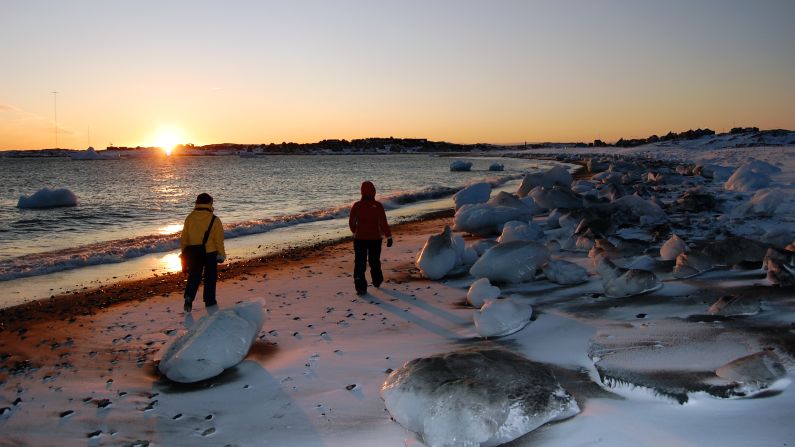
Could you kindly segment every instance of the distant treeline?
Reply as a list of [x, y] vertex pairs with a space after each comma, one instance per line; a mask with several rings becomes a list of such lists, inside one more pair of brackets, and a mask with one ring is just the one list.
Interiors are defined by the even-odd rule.
[[[652, 135], [647, 138], [626, 139], [622, 138], [617, 141], [613, 146], [620, 147], [632, 147], [665, 141], [680, 140], [687, 140], [700, 138], [704, 136], [714, 136], [716, 132], [708, 128], [700, 129], [692, 129], [678, 133], [671, 131], [662, 136]], [[730, 130], [729, 134], [757, 133], [761, 130], [757, 127], [735, 127]], [[599, 147], [608, 146], [600, 140], [595, 140], [592, 146]]]
[[369, 138], [348, 140], [344, 139], [328, 139], [312, 143], [302, 143], [288, 142], [264, 144], [240, 144], [226, 143], [214, 144], [197, 147], [198, 149], [215, 151], [224, 150], [260, 150], [265, 152], [292, 153], [311, 153], [320, 151], [333, 152], [351, 152], [362, 151], [367, 152], [383, 150], [394, 152], [410, 151], [415, 152], [451, 152], [490, 149], [492, 145], [482, 144], [471, 144], [467, 145], [445, 142], [430, 141], [426, 139], [410, 138]]

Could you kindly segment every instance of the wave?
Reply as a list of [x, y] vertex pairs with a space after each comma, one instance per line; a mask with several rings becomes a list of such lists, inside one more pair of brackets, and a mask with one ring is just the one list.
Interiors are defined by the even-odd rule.
[[[0, 281], [47, 274], [67, 270], [103, 264], [118, 263], [149, 254], [166, 252], [178, 249], [180, 245], [180, 233], [166, 235], [156, 234], [96, 243], [63, 250], [31, 254], [0, 261]], [[277, 229], [307, 223], [348, 217], [351, 204], [327, 209], [279, 216], [271, 218], [224, 224], [225, 238], [229, 239], [243, 236], [263, 233]], [[387, 209], [394, 209], [407, 204], [449, 197], [464, 187], [432, 186], [421, 190], [402, 192], [378, 197]], [[490, 183], [494, 188], [508, 181], [522, 178], [521, 174], [481, 180]]]

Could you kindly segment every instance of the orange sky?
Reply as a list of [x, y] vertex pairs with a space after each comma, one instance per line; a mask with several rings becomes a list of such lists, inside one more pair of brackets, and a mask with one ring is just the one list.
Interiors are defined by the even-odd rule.
[[763, 8], [750, 2], [548, 1], [436, 1], [234, 2], [121, 2], [9, 0], [0, 16], [0, 58], [0, 149], [35, 149], [55, 146], [53, 93], [57, 93], [58, 146], [71, 148], [152, 145], [168, 140], [200, 145], [219, 142], [262, 143], [379, 136], [416, 137], [459, 142], [585, 141], [645, 136], [703, 126], [722, 132], [735, 125], [795, 129], [795, 28], [788, 23], [795, 14], [795, 1], [766, 1]]

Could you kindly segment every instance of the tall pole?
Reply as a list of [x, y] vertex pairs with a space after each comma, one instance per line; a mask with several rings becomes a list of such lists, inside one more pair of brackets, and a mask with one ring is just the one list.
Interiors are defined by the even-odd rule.
[[52, 95], [53, 93], [54, 115], [54, 123], [55, 143], [55, 147], [57, 150], [58, 146], [58, 138], [57, 117], [57, 96], [58, 92], [53, 90]]

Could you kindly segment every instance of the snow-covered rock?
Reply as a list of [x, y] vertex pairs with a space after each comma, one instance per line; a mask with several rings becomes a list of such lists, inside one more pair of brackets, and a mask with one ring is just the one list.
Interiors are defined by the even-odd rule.
[[488, 201], [491, 193], [492, 188], [490, 184], [485, 182], [481, 182], [470, 185], [457, 192], [453, 197], [456, 211], [462, 206], [466, 204], [470, 204], [483, 203]]
[[525, 327], [529, 322], [532, 316], [532, 307], [527, 303], [523, 303], [515, 301], [511, 298], [505, 299], [490, 299], [485, 301], [480, 310], [474, 312], [473, 317], [476, 330], [480, 336], [485, 338], [505, 336], [516, 332]]
[[502, 232], [498, 240], [499, 243], [509, 242], [517, 240], [536, 241], [544, 237], [543, 229], [537, 224], [533, 222], [527, 223], [520, 221], [510, 221], [504, 224]]
[[226, 369], [236, 365], [244, 359], [264, 323], [265, 317], [261, 304], [255, 302], [240, 303], [231, 308], [220, 310], [203, 318], [185, 334], [175, 339], [165, 347], [158, 367], [159, 371], [172, 381], [183, 383], [192, 383], [214, 377]]
[[586, 269], [572, 262], [564, 260], [550, 260], [547, 264], [543, 266], [542, 270], [548, 280], [554, 283], [564, 285], [570, 285], [579, 284], [588, 281], [588, 273]]
[[490, 300], [497, 299], [500, 295], [500, 290], [497, 286], [492, 286], [487, 278], [480, 278], [472, 283], [467, 293], [467, 302], [473, 307], [478, 309], [482, 307], [486, 300]]
[[430, 236], [420, 251], [416, 261], [416, 265], [420, 270], [425, 278], [434, 280], [441, 279], [455, 267], [458, 258], [454, 245], [453, 247], [452, 230], [446, 225], [442, 233]]
[[470, 171], [472, 166], [471, 162], [459, 160], [456, 160], [451, 163], [449, 167], [450, 171], [455, 172], [459, 172]]
[[663, 260], [675, 260], [679, 254], [687, 251], [688, 247], [684, 241], [676, 235], [674, 234], [661, 246], [660, 251], [660, 258]]
[[780, 169], [767, 163], [756, 160], [752, 160], [739, 167], [729, 178], [724, 185], [725, 190], [740, 192], [751, 192], [768, 187], [771, 181], [770, 175], [781, 171]]
[[537, 269], [549, 260], [549, 251], [547, 247], [536, 242], [524, 241], [514, 241], [496, 245], [483, 254], [470, 270], [470, 274], [479, 278], [487, 278], [494, 283], [519, 283], [533, 280]]
[[18, 199], [17, 208], [28, 209], [64, 207], [76, 206], [78, 200], [76, 195], [68, 189], [54, 189], [44, 188], [29, 196], [22, 196]]
[[580, 412], [576, 402], [559, 383], [550, 369], [546, 366], [509, 351], [491, 348], [471, 348], [412, 360], [390, 374], [381, 389], [381, 395], [387, 409], [394, 419], [404, 427], [419, 434], [427, 447], [495, 446], [509, 442], [537, 428], [547, 422], [568, 418]]

